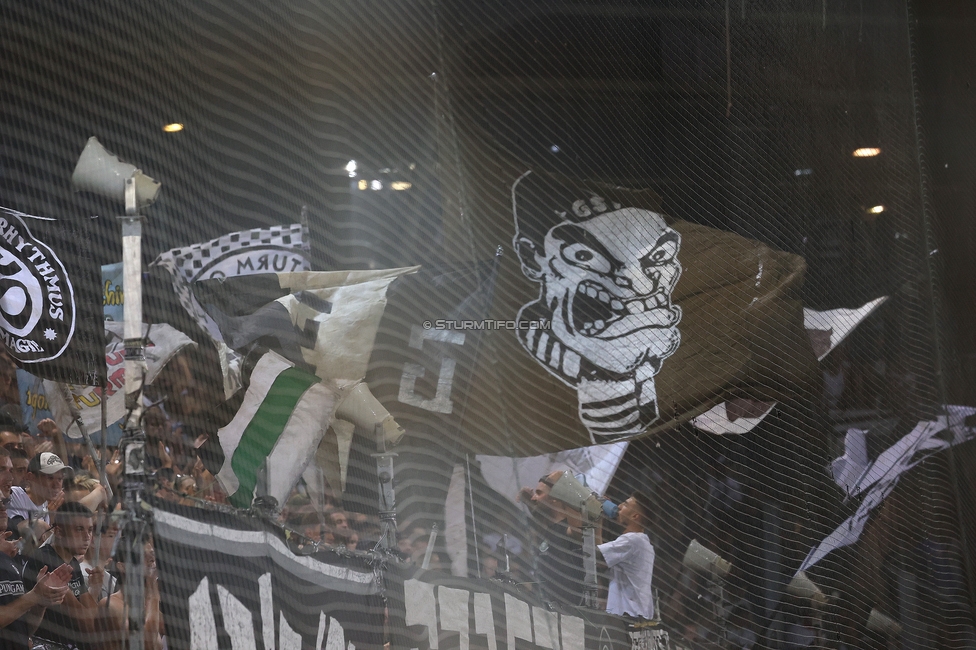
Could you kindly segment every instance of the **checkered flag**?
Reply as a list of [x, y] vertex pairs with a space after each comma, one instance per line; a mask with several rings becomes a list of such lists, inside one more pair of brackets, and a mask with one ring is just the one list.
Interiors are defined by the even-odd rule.
[[151, 265], [168, 271], [181, 304], [195, 321], [213, 340], [217, 349], [224, 381], [225, 398], [229, 398], [241, 388], [240, 370], [241, 356], [225, 343], [218, 325], [200, 304], [194, 292], [195, 283], [205, 280], [278, 272], [298, 272], [310, 270], [308, 236], [307, 228], [300, 224], [288, 225], [230, 233], [209, 241], [171, 250], [161, 254]]

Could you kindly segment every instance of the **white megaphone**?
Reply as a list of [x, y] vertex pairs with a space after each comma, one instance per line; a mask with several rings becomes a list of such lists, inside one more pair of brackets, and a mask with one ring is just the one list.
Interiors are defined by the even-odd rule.
[[732, 567], [731, 563], [723, 559], [716, 553], [703, 546], [696, 540], [692, 540], [688, 547], [683, 559], [682, 564], [686, 567], [701, 573], [711, 573], [714, 577], [721, 578], [725, 578], [730, 572]]
[[88, 191], [124, 203], [125, 199], [125, 185], [127, 180], [133, 178], [135, 187], [135, 209], [140, 209], [154, 202], [160, 188], [160, 183], [142, 172], [133, 165], [123, 162], [115, 155], [107, 151], [95, 137], [90, 137], [79, 159], [71, 178], [72, 186], [75, 191]]
[[563, 471], [562, 475], [550, 489], [549, 496], [581, 512], [585, 523], [591, 523], [597, 521], [602, 511], [602, 504], [596, 495], [579, 481], [568, 471]]
[[902, 626], [893, 619], [876, 609], [872, 609], [867, 620], [866, 625], [868, 630], [889, 636], [896, 637], [900, 635], [902, 631]]
[[797, 598], [810, 601], [815, 605], [822, 605], [826, 603], [827, 599], [825, 595], [815, 583], [808, 577], [804, 571], [798, 571], [786, 588], [787, 593]]

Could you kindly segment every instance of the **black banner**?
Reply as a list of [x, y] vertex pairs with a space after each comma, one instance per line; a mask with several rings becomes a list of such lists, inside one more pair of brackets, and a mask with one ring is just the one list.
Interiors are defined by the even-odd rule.
[[436, 573], [419, 571], [412, 567], [400, 565], [388, 572], [391, 650], [630, 650], [634, 648], [668, 648], [668, 633], [657, 624], [645, 622], [636, 627], [627, 619], [584, 608], [551, 605], [539, 599], [523, 587], [505, 581], [464, 579]]
[[290, 649], [321, 648], [344, 650], [350, 647], [375, 649], [383, 646], [384, 606], [377, 575], [365, 560], [325, 553], [312, 556], [296, 554], [280, 531], [256, 519], [250, 520], [213, 511], [175, 507], [155, 510], [154, 531], [156, 557], [160, 575], [161, 605], [170, 649], [206, 650], [222, 648]]
[[18, 365], [37, 376], [57, 381], [87, 385], [98, 385], [106, 370], [105, 363], [100, 260], [93, 250], [97, 249], [101, 219], [58, 220], [35, 217], [0, 207], [0, 342]]

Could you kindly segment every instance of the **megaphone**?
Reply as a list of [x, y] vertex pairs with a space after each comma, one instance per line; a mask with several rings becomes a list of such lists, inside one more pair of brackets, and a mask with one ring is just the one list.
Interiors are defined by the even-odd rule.
[[549, 496], [581, 512], [587, 522], [593, 522], [598, 519], [602, 511], [602, 504], [597, 496], [588, 488], [581, 483], [568, 471], [564, 471], [561, 476], [550, 489]]
[[723, 559], [716, 553], [703, 546], [696, 540], [692, 540], [688, 547], [683, 559], [682, 564], [686, 567], [702, 573], [712, 573], [715, 577], [724, 578], [728, 575], [732, 567], [731, 563]]
[[787, 586], [786, 590], [790, 595], [804, 600], [808, 600], [814, 604], [821, 605], [827, 602], [826, 596], [813, 581], [809, 579], [805, 572], [799, 571]]
[[871, 631], [887, 635], [887, 636], [896, 637], [900, 635], [902, 631], [902, 626], [893, 619], [876, 609], [872, 609], [867, 620], [866, 625], [867, 629]]
[[71, 178], [72, 186], [75, 191], [88, 191], [124, 203], [125, 199], [125, 184], [127, 179], [132, 178], [135, 184], [136, 208], [140, 209], [149, 205], [155, 201], [161, 184], [143, 173], [133, 165], [123, 162], [115, 155], [107, 151], [95, 137], [90, 137], [78, 161]]

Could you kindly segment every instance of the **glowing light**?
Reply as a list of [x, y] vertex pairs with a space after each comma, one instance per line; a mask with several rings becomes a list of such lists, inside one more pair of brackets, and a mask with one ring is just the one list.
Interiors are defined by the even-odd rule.
[[184, 129], [184, 125], [180, 123], [171, 123], [163, 126], [163, 131], [169, 133], [173, 133], [181, 131]]
[[345, 167], [345, 169], [348, 173], [350, 177], [355, 177], [357, 169], [357, 164], [355, 160], [350, 160]]
[[392, 190], [400, 191], [409, 189], [412, 187], [412, 183], [403, 181], [393, 181], [390, 186]]
[[884, 212], [886, 208], [882, 205], [877, 205], [872, 207], [867, 210], [870, 214], [880, 214]]
[[882, 149], [871, 147], [865, 147], [863, 148], [859, 148], [854, 151], [852, 155], [855, 157], [872, 157], [880, 155]]
[[367, 190], [368, 188], [368, 183], [369, 182], [364, 179], [358, 181], [358, 189], [361, 190]]
[[559, 146], [555, 144], [554, 144], [552, 145], [551, 145], [549, 149], [550, 149], [551, 153], [559, 153], [561, 150]]
[[370, 188], [375, 191], [377, 191], [382, 190], [383, 186], [382, 182], [378, 180], [373, 180], [370, 184]]

